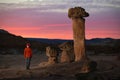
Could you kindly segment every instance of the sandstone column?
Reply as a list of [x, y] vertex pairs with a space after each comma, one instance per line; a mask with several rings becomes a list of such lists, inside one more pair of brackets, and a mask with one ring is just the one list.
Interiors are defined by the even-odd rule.
[[68, 17], [72, 19], [73, 32], [74, 44], [75, 59], [75, 61], [80, 61], [84, 59], [86, 59], [85, 46], [85, 21], [84, 17], [88, 17], [90, 15], [85, 11], [86, 10], [81, 7], [76, 7], [74, 8], [70, 8], [68, 12]]

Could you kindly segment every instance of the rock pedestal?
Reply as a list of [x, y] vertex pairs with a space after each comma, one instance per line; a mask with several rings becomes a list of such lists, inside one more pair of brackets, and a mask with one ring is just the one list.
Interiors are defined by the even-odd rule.
[[80, 61], [84, 59], [86, 59], [85, 48], [85, 19], [82, 17], [87, 17], [90, 15], [85, 11], [86, 10], [81, 7], [76, 7], [74, 8], [70, 8], [68, 12], [68, 17], [72, 19], [73, 32], [74, 42], [74, 47], [75, 57], [75, 61]]

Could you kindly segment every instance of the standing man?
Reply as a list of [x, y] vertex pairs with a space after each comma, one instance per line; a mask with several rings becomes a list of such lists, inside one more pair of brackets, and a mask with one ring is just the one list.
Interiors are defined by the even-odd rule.
[[27, 42], [26, 47], [24, 50], [24, 56], [26, 64], [26, 69], [30, 69], [30, 64], [32, 56], [32, 49], [30, 47], [30, 43], [28, 43]]

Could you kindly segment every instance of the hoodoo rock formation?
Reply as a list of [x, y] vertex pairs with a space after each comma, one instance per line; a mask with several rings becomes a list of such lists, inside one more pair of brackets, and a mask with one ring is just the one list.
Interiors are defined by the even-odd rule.
[[59, 46], [62, 51], [60, 61], [63, 62], [70, 62], [74, 61], [74, 57], [73, 44], [72, 42], [66, 42], [60, 45]]
[[84, 17], [88, 17], [90, 15], [85, 11], [86, 10], [81, 7], [76, 7], [74, 8], [70, 8], [68, 11], [68, 16], [71, 20], [72, 19], [73, 32], [74, 42], [74, 47], [75, 57], [75, 61], [80, 61], [84, 59], [86, 59], [87, 55], [86, 57], [85, 48], [85, 21]]
[[47, 47], [46, 48], [46, 54], [48, 57], [48, 64], [54, 64], [58, 62], [57, 56], [58, 58], [57, 54], [57, 50], [53, 47], [49, 46]]

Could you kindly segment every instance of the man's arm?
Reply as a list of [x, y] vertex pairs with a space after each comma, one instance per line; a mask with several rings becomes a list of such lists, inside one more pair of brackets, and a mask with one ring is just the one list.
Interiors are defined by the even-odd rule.
[[24, 58], [26, 58], [26, 47], [24, 50]]

